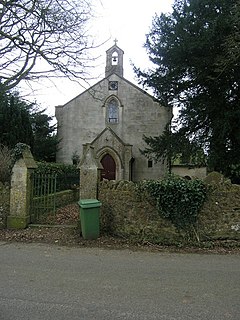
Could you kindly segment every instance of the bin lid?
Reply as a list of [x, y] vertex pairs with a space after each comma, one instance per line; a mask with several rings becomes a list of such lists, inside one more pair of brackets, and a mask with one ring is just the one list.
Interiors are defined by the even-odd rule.
[[100, 207], [102, 205], [101, 202], [96, 199], [81, 199], [78, 203], [81, 208], [87, 208]]

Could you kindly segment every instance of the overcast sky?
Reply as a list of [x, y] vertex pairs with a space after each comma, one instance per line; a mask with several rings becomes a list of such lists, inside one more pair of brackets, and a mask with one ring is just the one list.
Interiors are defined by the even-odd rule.
[[[150, 65], [146, 51], [143, 47], [145, 40], [145, 36], [148, 32], [151, 26], [153, 18], [156, 12], [158, 15], [162, 12], [170, 12], [174, 0], [151, 0], [145, 1], [141, 0], [94, 0], [96, 18], [91, 22], [91, 33], [96, 42], [100, 43], [106, 41], [106, 43], [99, 48], [97, 54], [101, 56], [97, 62], [99, 67], [91, 70], [91, 77], [96, 78], [90, 82], [93, 84], [104, 77], [105, 67], [105, 51], [112, 46], [115, 38], [118, 40], [117, 45], [124, 50], [124, 77], [130, 81], [135, 82], [135, 76], [132, 70], [131, 61], [137, 66], [143, 69]], [[47, 108], [50, 114], [54, 116], [54, 106], [66, 103], [84, 90], [82, 87], [74, 83], [69, 80], [59, 81], [54, 80], [54, 84], [45, 80], [35, 87], [34, 93], [30, 93], [29, 100], [36, 100], [42, 107]]]

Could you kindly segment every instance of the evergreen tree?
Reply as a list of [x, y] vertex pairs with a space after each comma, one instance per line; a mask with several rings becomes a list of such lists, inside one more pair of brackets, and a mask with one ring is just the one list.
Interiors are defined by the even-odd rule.
[[19, 142], [29, 145], [35, 159], [40, 161], [55, 161], [57, 146], [57, 139], [55, 131], [55, 125], [51, 125], [52, 117], [44, 113], [47, 110], [41, 110], [33, 103], [28, 103], [20, 98], [18, 93], [7, 93], [0, 89], [0, 144], [7, 146], [7, 147], [12, 148]]
[[32, 151], [36, 160], [42, 161], [53, 162], [56, 160], [56, 156], [57, 146], [58, 142], [56, 134], [56, 125], [50, 125], [54, 118], [44, 113], [47, 110], [42, 110], [40, 111], [36, 111], [32, 112], [31, 117], [32, 126], [34, 138], [34, 142]]
[[176, 132], [172, 132], [168, 129], [166, 129], [161, 136], [154, 137], [150, 137], [144, 136], [143, 139], [146, 143], [148, 147], [141, 151], [147, 158], [153, 159], [156, 161], [167, 160], [169, 169], [171, 173], [171, 167], [176, 161], [180, 164], [202, 166], [206, 166], [206, 155], [201, 147], [194, 141], [189, 141], [185, 135], [181, 134], [181, 131]]
[[[151, 31], [147, 36], [146, 45], [150, 59], [155, 65], [155, 69], [144, 72], [136, 70], [143, 84], [153, 88], [162, 105], [179, 107], [179, 113], [177, 125], [182, 135], [201, 146], [208, 152], [209, 166], [213, 169], [229, 174], [231, 166], [239, 164], [240, 154], [240, 107], [239, 103], [240, 89], [239, 83], [240, 67], [239, 53], [240, 49], [239, 34], [239, 0], [175, 0], [172, 13], [154, 17]], [[229, 48], [228, 44], [230, 40], [234, 42], [234, 58], [229, 59]]]
[[12, 94], [1, 91], [0, 94], [0, 143], [12, 149], [18, 142], [24, 143], [32, 147], [34, 139], [30, 120], [30, 116], [27, 109], [27, 104], [19, 98], [18, 94]]

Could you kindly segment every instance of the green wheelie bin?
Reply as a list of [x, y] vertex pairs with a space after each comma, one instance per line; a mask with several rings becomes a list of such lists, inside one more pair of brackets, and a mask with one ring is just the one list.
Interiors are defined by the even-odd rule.
[[83, 199], [79, 201], [80, 211], [80, 218], [82, 234], [83, 238], [89, 240], [93, 239], [97, 239], [99, 237], [100, 229], [99, 225], [100, 215], [100, 210], [101, 202], [96, 199]]

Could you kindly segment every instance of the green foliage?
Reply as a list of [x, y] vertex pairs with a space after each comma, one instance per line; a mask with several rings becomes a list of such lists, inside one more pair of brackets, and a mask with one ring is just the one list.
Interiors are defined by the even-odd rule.
[[38, 168], [34, 170], [36, 171], [34, 172], [41, 173], [46, 173], [48, 174], [55, 173], [59, 175], [70, 174], [79, 174], [79, 169], [74, 165], [69, 165], [61, 163], [55, 163], [41, 162], [37, 162]]
[[10, 148], [13, 148], [16, 144], [20, 142], [32, 146], [33, 144], [33, 134], [29, 114], [27, 109], [28, 105], [18, 97], [20, 96], [16, 93], [12, 94], [0, 91], [0, 143], [1, 143]]
[[11, 154], [11, 150], [7, 147], [1, 144], [0, 145], [0, 182], [4, 183], [7, 182], [9, 183], [10, 181], [11, 175], [12, 159]]
[[23, 143], [30, 146], [34, 157], [37, 161], [55, 161], [58, 141], [55, 131], [56, 127], [50, 124], [53, 118], [45, 113], [46, 109], [41, 110], [33, 103], [28, 103], [20, 98], [18, 93], [8, 93], [0, 90], [0, 143], [1, 143], [10, 148], [14, 148], [17, 143]]
[[74, 165], [68, 165], [60, 163], [55, 163], [39, 162], [37, 163], [38, 167], [39, 168], [35, 169], [35, 173], [37, 173], [45, 175], [45, 174], [49, 175], [56, 174], [57, 176], [57, 183], [56, 187], [58, 192], [59, 191], [69, 189], [75, 189], [79, 186], [80, 178], [79, 169]]
[[206, 156], [202, 148], [194, 141], [190, 141], [185, 135], [181, 134], [181, 131], [176, 132], [172, 132], [168, 129], [166, 129], [161, 136], [153, 137], [148, 137], [144, 136], [143, 139], [148, 146], [141, 152], [147, 157], [153, 159], [156, 161], [162, 161], [167, 160], [170, 168], [173, 163], [178, 160], [180, 164], [191, 164], [199, 166], [206, 166]]
[[236, 164], [238, 165], [232, 165], [230, 168], [229, 177], [231, 178], [231, 182], [235, 184], [240, 184], [240, 164]]
[[12, 150], [12, 154], [13, 160], [14, 162], [22, 157], [22, 152], [25, 150], [30, 150], [30, 148], [27, 144], [21, 143], [17, 143], [13, 149]]
[[206, 187], [202, 181], [197, 179], [195, 180], [187, 180], [174, 175], [168, 175], [164, 180], [150, 181], [144, 181], [139, 184], [138, 190], [147, 192], [155, 202], [157, 210], [162, 217], [171, 221], [178, 230], [183, 230], [187, 232], [196, 226], [198, 215], [203, 204], [206, 198]]
[[19, 159], [22, 158], [22, 152], [27, 149], [29, 150], [30, 148], [27, 144], [21, 143], [17, 143], [13, 149], [9, 149], [8, 147], [1, 144], [0, 145], [0, 181], [3, 182], [10, 182], [11, 176], [11, 172], [15, 162]]
[[[195, 141], [207, 151], [210, 169], [227, 174], [231, 166], [239, 163], [240, 155], [240, 107], [239, 103], [240, 89], [239, 77], [240, 71], [240, 65], [239, 54], [240, 50], [239, 41], [239, 0], [175, 0], [172, 13], [155, 16], [151, 30], [148, 35], [145, 46], [155, 67], [145, 72], [136, 69], [136, 71], [143, 84], [153, 89], [157, 97], [163, 106], [170, 106], [179, 108], [177, 125], [182, 134], [191, 141]], [[230, 56], [228, 42], [230, 38], [234, 49], [234, 56]]]
[[54, 162], [56, 159], [56, 154], [58, 142], [56, 132], [55, 134], [56, 128], [55, 124], [51, 125], [53, 118], [44, 112], [47, 110], [38, 110], [38, 108], [34, 108], [30, 111], [31, 123], [33, 132], [34, 140], [32, 151], [34, 158], [38, 161], [43, 161]]
[[77, 152], [76, 150], [72, 155], [72, 161], [73, 165], [78, 165], [80, 160], [80, 157], [78, 153]]
[[219, 75], [220, 74], [231, 67], [235, 68], [234, 67], [236, 63], [237, 65], [240, 58], [240, 44], [239, 46], [240, 40], [240, 0], [236, 0], [234, 4], [231, 9], [231, 13], [232, 23], [234, 26], [234, 30], [227, 36], [223, 46], [223, 51], [219, 54], [219, 58], [216, 65], [216, 71], [219, 71]]

